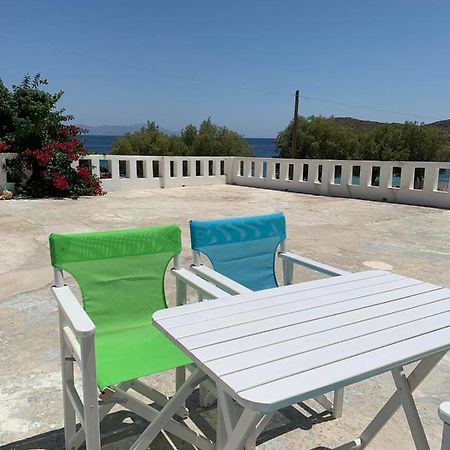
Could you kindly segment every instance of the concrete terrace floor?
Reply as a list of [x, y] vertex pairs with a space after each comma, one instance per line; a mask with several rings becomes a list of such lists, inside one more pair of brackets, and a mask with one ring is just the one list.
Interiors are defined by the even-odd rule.
[[[0, 202], [0, 449], [52, 449], [63, 448], [57, 320], [57, 309], [49, 289], [52, 279], [47, 240], [50, 232], [80, 232], [172, 223], [178, 223], [183, 231], [185, 265], [190, 263], [188, 218], [214, 218], [283, 211], [287, 217], [290, 249], [305, 256], [352, 271], [360, 271], [372, 267], [392, 268], [394, 272], [450, 287], [450, 211], [419, 207], [326, 197], [221, 185], [217, 186], [114, 192], [98, 198], [82, 198], [78, 200], [25, 200]], [[309, 410], [289, 408], [278, 413], [261, 438], [259, 449], [328, 449], [356, 438], [394, 390], [389, 373], [346, 388], [344, 416], [338, 420], [330, 420]], [[415, 395], [432, 448], [439, 448], [441, 428], [436, 409], [441, 401], [450, 399], [450, 359], [445, 358], [418, 390]], [[145, 425], [144, 421], [117, 408], [102, 428], [107, 449], [126, 449]], [[404, 414], [400, 411], [369, 448], [388, 450], [413, 449]], [[190, 400], [193, 420], [212, 437], [216, 409], [199, 410], [195, 394]], [[152, 379], [169, 394], [173, 386], [171, 374], [163, 374]], [[161, 434], [151, 448], [156, 450], [173, 448]], [[174, 283], [169, 274], [166, 279], [169, 304], [174, 304]], [[297, 280], [310, 278], [310, 274], [300, 271], [296, 273]], [[178, 448], [192, 448], [181, 443]]]

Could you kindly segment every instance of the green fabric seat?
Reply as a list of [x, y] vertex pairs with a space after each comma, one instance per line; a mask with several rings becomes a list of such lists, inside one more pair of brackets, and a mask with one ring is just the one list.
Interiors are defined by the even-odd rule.
[[181, 252], [181, 230], [175, 225], [158, 227], [150, 227], [115, 231], [72, 234], [52, 234], [49, 239], [52, 265], [71, 274], [79, 285], [83, 300], [83, 307], [96, 326], [95, 343], [97, 382], [100, 390], [111, 385], [186, 365], [191, 362], [188, 357], [152, 326], [152, 314], [156, 311], [167, 307], [164, 289], [164, 276], [170, 260]]

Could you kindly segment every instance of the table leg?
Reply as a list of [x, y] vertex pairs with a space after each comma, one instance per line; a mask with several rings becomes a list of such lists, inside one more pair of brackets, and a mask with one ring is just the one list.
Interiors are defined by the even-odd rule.
[[255, 429], [258, 423], [261, 419], [263, 415], [262, 414], [245, 408], [232, 432], [228, 437], [224, 450], [236, 450], [242, 448], [249, 436]]
[[264, 415], [250, 410], [244, 409], [240, 417], [236, 409], [236, 405], [234, 405], [232, 397], [227, 394], [221, 385], [217, 385], [217, 409], [217, 431], [216, 446], [218, 450], [254, 450], [256, 446], [256, 439], [260, 431], [257, 426], [264, 420]]
[[411, 388], [409, 384], [403, 368], [397, 368], [392, 370], [392, 374], [399, 394], [412, 436], [417, 449], [429, 450], [429, 446], [421, 420], [419, 415], [412, 395]]
[[357, 450], [365, 448], [388, 422], [401, 406], [407, 411], [408, 422], [417, 448], [419, 450], [428, 450], [429, 447], [423, 434], [415, 428], [417, 420], [420, 422], [412, 395], [414, 391], [422, 382], [445, 355], [445, 351], [427, 357], [421, 360], [408, 377], [403, 378], [398, 375], [400, 369], [393, 369], [394, 382], [396, 378], [401, 388], [401, 392], [398, 386], [396, 391], [386, 403], [362, 433], [358, 439], [337, 448], [336, 450]]

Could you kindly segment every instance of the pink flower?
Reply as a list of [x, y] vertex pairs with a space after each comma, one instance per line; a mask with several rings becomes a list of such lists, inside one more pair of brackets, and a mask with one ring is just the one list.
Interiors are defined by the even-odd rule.
[[89, 180], [91, 178], [91, 174], [89, 170], [85, 167], [81, 166], [77, 166], [77, 171], [81, 179], [85, 180]]
[[54, 173], [52, 176], [52, 180], [53, 186], [57, 189], [62, 191], [69, 190], [70, 186], [66, 178], [62, 175], [58, 173]]

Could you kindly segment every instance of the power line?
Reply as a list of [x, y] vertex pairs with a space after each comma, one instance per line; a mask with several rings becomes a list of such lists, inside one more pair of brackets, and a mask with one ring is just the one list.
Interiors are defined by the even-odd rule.
[[[61, 48], [46, 44], [45, 47], [58, 52], [62, 53], [75, 55], [87, 59], [109, 65], [124, 65], [128, 69], [133, 69], [142, 73], [143, 70], [151, 70], [165, 77], [169, 77], [197, 83], [223, 87], [228, 89], [232, 89], [269, 95], [288, 97], [293, 97], [294, 94], [285, 92], [275, 91], [248, 87], [233, 83], [209, 80], [201, 78], [193, 77], [166, 72], [154, 67], [145, 67], [131, 66], [127, 64], [98, 57], [70, 50], [62, 49]], [[388, 110], [338, 101], [335, 100], [311, 96], [304, 94], [300, 94], [300, 97], [306, 100], [354, 108], [368, 111], [427, 120], [441, 120], [442, 118], [405, 112]], [[25, 42], [28, 46], [31, 42]], [[150, 80], [154, 83], [156, 81]]]
[[385, 113], [395, 115], [411, 117], [434, 120], [440, 120], [442, 119], [434, 116], [421, 115], [413, 113], [409, 113], [396, 111], [387, 110], [359, 105], [342, 102], [321, 98], [313, 97], [302, 94], [301, 93], [301, 97], [307, 100], [311, 100], [326, 103], [349, 107], [371, 111]]

